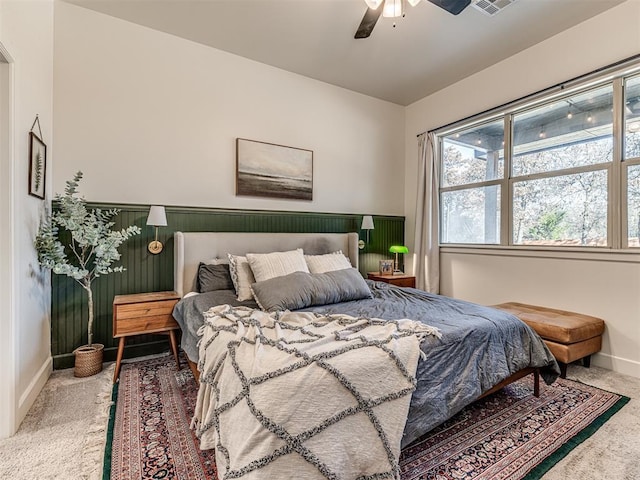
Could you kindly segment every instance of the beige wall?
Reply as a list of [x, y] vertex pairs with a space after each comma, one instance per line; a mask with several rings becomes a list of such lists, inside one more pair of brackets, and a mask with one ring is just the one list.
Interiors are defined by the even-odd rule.
[[[402, 215], [404, 208], [404, 108], [310, 79], [208, 47], [59, 1], [56, 5], [54, 93], [57, 166], [54, 172], [54, 191], [62, 191], [65, 181], [78, 169], [86, 173], [80, 189], [89, 200], [174, 205]], [[314, 150], [314, 198], [312, 202], [288, 201], [235, 196], [235, 139], [239, 137]]]
[[[0, 86], [7, 98], [0, 103], [3, 109], [2, 118], [6, 123], [0, 126], [8, 140], [8, 155], [0, 155], [0, 182], [3, 205], [0, 212], [3, 229], [1, 266], [3, 273], [1, 278], [3, 291], [0, 319], [3, 342], [0, 351], [0, 419], [0, 438], [10, 435], [15, 431], [36, 397], [51, 371], [50, 341], [50, 278], [40, 270], [32, 243], [45, 207], [45, 202], [29, 195], [26, 190], [28, 174], [28, 133], [36, 114], [39, 114], [44, 140], [48, 147], [48, 174], [53, 164], [52, 99], [53, 73], [53, 0], [20, 1], [16, 0], [3, 0], [0, 14], [0, 43], [11, 63], [4, 66]], [[47, 179], [47, 193], [51, 183], [50, 174]]]
[[[607, 331], [602, 352], [594, 359], [595, 363], [625, 373], [640, 377], [640, 268], [638, 255], [607, 255], [604, 260], [591, 257], [576, 259], [522, 257], [505, 250], [502, 256], [487, 255], [483, 252], [473, 253], [458, 250], [443, 253], [441, 257], [442, 294], [485, 304], [514, 300], [573, 310], [602, 317], [606, 321]], [[630, 0], [623, 4], [407, 107], [406, 114], [405, 213], [407, 217], [407, 239], [412, 246], [415, 209], [417, 154], [416, 135], [483, 111], [631, 56], [640, 54], [640, 1]]]

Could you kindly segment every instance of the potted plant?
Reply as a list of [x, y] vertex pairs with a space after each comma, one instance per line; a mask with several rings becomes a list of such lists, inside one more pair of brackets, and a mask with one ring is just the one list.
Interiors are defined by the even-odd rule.
[[95, 278], [114, 272], [121, 272], [126, 269], [122, 266], [111, 267], [112, 263], [120, 259], [119, 246], [130, 237], [140, 232], [140, 227], [133, 226], [117, 231], [112, 230], [114, 223], [112, 219], [119, 213], [118, 209], [103, 210], [99, 209], [87, 209], [85, 200], [77, 195], [77, 186], [82, 177], [82, 172], [78, 171], [72, 181], [67, 181], [64, 195], [56, 194], [55, 201], [59, 203], [59, 208], [48, 215], [41, 223], [35, 242], [39, 265], [52, 270], [56, 274], [64, 274], [76, 280], [88, 294], [88, 343], [74, 350], [75, 360], [74, 376], [81, 377], [93, 375], [101, 371], [104, 345], [93, 343], [93, 323], [94, 317], [93, 298], [91, 285]]

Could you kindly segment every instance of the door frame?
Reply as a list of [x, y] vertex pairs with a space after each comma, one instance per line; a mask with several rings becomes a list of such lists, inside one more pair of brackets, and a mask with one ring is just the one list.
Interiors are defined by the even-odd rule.
[[15, 290], [14, 279], [15, 275], [14, 208], [14, 198], [15, 116], [15, 70], [13, 58], [0, 41], [0, 226], [0, 297], [0, 326], [2, 333], [0, 337], [0, 382], [5, 388], [0, 389], [0, 439], [13, 435], [16, 429], [16, 411], [17, 407], [15, 395], [16, 368], [15, 355]]

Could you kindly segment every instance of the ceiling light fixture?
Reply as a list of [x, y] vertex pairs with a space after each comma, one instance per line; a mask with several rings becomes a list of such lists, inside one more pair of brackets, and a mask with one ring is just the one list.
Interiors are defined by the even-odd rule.
[[376, 9], [380, 6], [380, 4], [384, 3], [383, 11], [382, 13], [383, 17], [391, 18], [395, 18], [399, 17], [404, 16], [405, 9], [404, 7], [405, 2], [408, 2], [412, 7], [417, 5], [421, 0], [365, 0], [365, 2], [369, 8]]
[[382, 16], [388, 18], [396, 18], [404, 16], [404, 0], [385, 0], [383, 8]]
[[[359, 39], [368, 38], [371, 34], [380, 16], [394, 19], [405, 16], [406, 5], [407, 1], [413, 8], [422, 0], [364, 0], [368, 8], [353, 38]], [[460, 6], [465, 7], [469, 4], [471, 0], [430, 0], [431, 2], [455, 15], [462, 11], [456, 9]], [[392, 27], [396, 26], [395, 19]], [[454, 5], [447, 3], [453, 1]], [[444, 4], [439, 2], [445, 2]]]
[[[376, 10], [383, 4], [382, 16], [386, 18], [395, 18], [404, 17], [405, 13], [405, 2], [408, 2], [412, 7], [417, 5], [422, 0], [365, 0], [366, 5], [371, 9]], [[395, 22], [393, 26], [395, 27]]]

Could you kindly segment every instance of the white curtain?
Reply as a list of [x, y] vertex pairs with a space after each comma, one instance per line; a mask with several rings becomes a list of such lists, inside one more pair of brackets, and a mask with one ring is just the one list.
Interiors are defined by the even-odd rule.
[[416, 278], [416, 287], [432, 293], [439, 293], [440, 280], [439, 273], [439, 179], [438, 165], [435, 156], [435, 135], [431, 133], [425, 133], [418, 136], [419, 153], [418, 164], [418, 180], [414, 247], [415, 251], [416, 264], [414, 270]]

